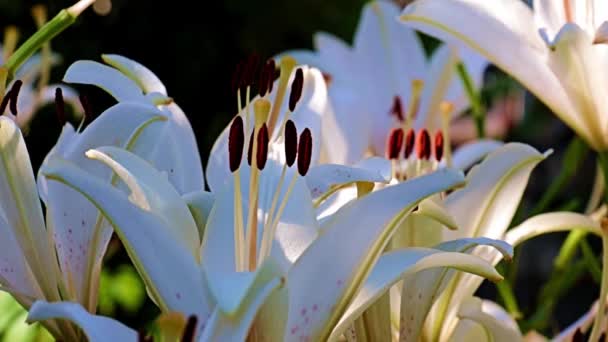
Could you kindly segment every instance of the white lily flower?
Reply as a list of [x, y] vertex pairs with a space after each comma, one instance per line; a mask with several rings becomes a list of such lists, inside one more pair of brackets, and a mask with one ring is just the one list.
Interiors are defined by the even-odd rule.
[[[252, 148], [252, 166], [241, 165], [238, 145], [242, 154], [244, 142], [243, 122], [239, 115], [233, 125], [241, 130], [231, 128], [230, 170], [234, 172], [232, 179], [212, 195], [202, 192], [182, 196], [150, 165], [131, 153], [109, 146], [86, 152], [88, 157], [103, 162], [115, 172], [130, 190], [130, 196], [103, 185], [100, 181], [65, 161], [53, 160], [42, 170], [47, 178], [64, 184], [83, 194], [101, 210], [125, 244], [152, 297], [163, 311], [177, 311], [187, 315], [195, 314], [199, 321], [197, 336], [202, 340], [242, 340], [253, 334], [263, 340], [314, 340], [327, 338], [369, 273], [384, 274], [387, 282], [430, 267], [453, 267], [498, 280], [502, 278], [484, 260], [465, 254], [431, 249], [399, 250], [387, 256], [379, 257], [398, 224], [423, 198], [458, 185], [462, 182], [462, 173], [445, 169], [368, 195], [341, 209], [321, 224], [316, 219], [308, 189], [302, 177], [311, 162], [311, 133], [302, 133], [298, 155], [298, 173], [274, 159], [257, 159], [264, 147]], [[40, 302], [30, 316], [31, 320], [61, 317], [76, 321], [91, 337], [107, 338], [111, 332], [103, 328], [109, 320], [82, 314], [82, 310], [68, 304], [47, 304]], [[255, 102], [256, 116], [256, 135], [266, 127], [259, 112], [271, 108], [262, 99]], [[293, 181], [284, 187], [278, 180], [284, 172]], [[253, 205], [255, 216], [242, 217]], [[252, 184], [247, 183], [251, 173], [258, 173]], [[336, 249], [346, 237], [349, 244]], [[259, 194], [253, 199], [248, 188]], [[291, 139], [285, 136], [286, 145], [290, 145]], [[275, 212], [274, 201], [281, 203]], [[285, 281], [285, 289], [279, 287]]]
[[[43, 177], [39, 178], [37, 190], [27, 151], [20, 130], [10, 118], [0, 117], [0, 152], [3, 157], [0, 187], [4, 193], [0, 202], [0, 227], [5, 237], [1, 251], [0, 288], [10, 292], [24, 307], [29, 308], [35, 300], [42, 299], [52, 302], [67, 300], [79, 302], [86, 310], [95, 311], [97, 300], [97, 289], [102, 258], [112, 232], [111, 228], [92, 204], [82, 200], [81, 195], [64, 185], [57, 183], [48, 183]], [[175, 160], [186, 161], [192, 165], [177, 165], [166, 174], [177, 188], [184, 192], [199, 191], [202, 187], [202, 171], [198, 151], [185, 148], [178, 151], [159, 146], [170, 142], [157, 140], [171, 122], [176, 120], [170, 115], [148, 104], [133, 102], [122, 102], [108, 109], [82, 131], [75, 130], [69, 123], [65, 124], [60, 138], [43, 163], [43, 169], [52, 158], [62, 158], [76, 164], [104, 182], [109, 188], [114, 182], [111, 171], [101, 167], [83, 156], [90, 147], [111, 144], [124, 147], [161, 166], [173, 164]], [[77, 337], [77, 331], [72, 327], [60, 322], [48, 322], [47, 327], [56, 337], [70, 339]], [[44, 218], [38, 196], [46, 203], [46, 225]], [[185, 123], [178, 121], [173, 125], [180, 125]]]
[[336, 122], [328, 119], [323, 123], [329, 127], [324, 143], [328, 143], [329, 161], [341, 164], [352, 164], [360, 160], [370, 148], [373, 155], [382, 155], [391, 128], [400, 127], [419, 129], [425, 127], [433, 132], [440, 127], [439, 112], [440, 105], [444, 100], [453, 104], [450, 116], [461, 114], [469, 105], [462, 83], [456, 74], [456, 64], [462, 61], [471, 76], [475, 87], [480, 87], [487, 62], [477, 54], [466, 48], [444, 45], [438, 48], [428, 62], [420, 40], [414, 31], [398, 24], [399, 7], [391, 1], [374, 1], [364, 6], [352, 47], [328, 33], [318, 33], [315, 37], [316, 51], [288, 51], [299, 63], [312, 65], [321, 69], [329, 80], [328, 90]]
[[487, 58], [522, 83], [591, 146], [599, 152], [608, 149], [608, 118], [606, 96], [608, 81], [604, 72], [600, 71], [606, 58], [608, 7], [605, 1], [567, 1], [533, 0], [533, 10], [520, 1], [451, 0], [447, 1], [419, 0], [406, 7], [401, 18], [407, 25], [447, 41], [464, 43]]

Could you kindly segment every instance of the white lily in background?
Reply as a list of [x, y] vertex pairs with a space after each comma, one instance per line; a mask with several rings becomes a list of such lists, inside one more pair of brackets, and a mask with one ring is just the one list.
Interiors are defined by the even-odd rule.
[[608, 50], [605, 45], [608, 41], [608, 4], [602, 0], [582, 1], [565, 1], [533, 0], [533, 10], [520, 1], [451, 0], [447, 1], [433, 0], [418, 0], [406, 7], [400, 19], [407, 25], [447, 41], [464, 43], [513, 76], [542, 101], [593, 148], [599, 151], [608, 150], [608, 105], [605, 94], [608, 90], [608, 79], [603, 69]]
[[328, 33], [318, 33], [315, 37], [316, 51], [288, 51], [301, 64], [307, 64], [320, 68], [329, 80], [328, 90], [335, 117], [325, 119], [324, 125], [329, 126], [323, 138], [329, 149], [329, 161], [341, 164], [352, 164], [359, 161], [369, 149], [376, 155], [383, 155], [386, 141], [391, 128], [404, 126], [417, 129], [425, 127], [433, 132], [441, 127], [439, 117], [440, 105], [444, 100], [452, 104], [450, 116], [461, 114], [469, 105], [462, 83], [456, 74], [456, 64], [462, 61], [477, 88], [481, 86], [487, 62], [469, 49], [443, 45], [427, 60], [421, 41], [413, 30], [404, 27], [398, 23], [399, 8], [394, 3], [387, 1], [375, 1], [365, 5], [352, 47]]
[[[233, 177], [213, 195], [203, 192], [182, 196], [150, 165], [131, 153], [110, 146], [87, 151], [87, 157], [103, 162], [115, 172], [130, 190], [130, 196], [102, 184], [99, 180], [69, 163], [57, 159], [47, 164], [42, 172], [50, 180], [58, 181], [80, 192], [100, 209], [123, 241], [155, 301], [163, 311], [177, 311], [186, 315], [195, 314], [198, 318], [197, 336], [202, 340], [243, 340], [248, 336], [262, 340], [314, 340], [327, 338], [368, 274], [376, 272], [403, 276], [431, 267], [453, 267], [497, 280], [502, 278], [485, 261], [465, 254], [428, 249], [399, 250], [387, 256], [380, 255], [398, 224], [423, 198], [461, 184], [461, 172], [442, 170], [368, 195], [342, 208], [320, 225], [316, 219], [308, 189], [299, 175], [275, 159], [265, 160], [258, 170], [257, 149], [253, 149], [251, 169], [246, 165], [234, 168], [232, 163], [240, 160], [240, 156], [230, 158]], [[47, 304], [40, 301], [30, 315], [31, 320], [62, 317], [73, 320], [82, 327], [92, 340], [113, 337], [112, 333], [123, 333], [134, 340], [135, 334], [123, 328], [108, 329], [109, 320], [88, 315], [72, 304]], [[238, 218], [252, 206], [259, 210], [252, 224], [258, 228], [254, 240], [239, 241], [239, 228], [251, 227], [251, 223]], [[310, 140], [301, 138], [298, 159], [298, 174], [305, 174], [311, 159]], [[248, 175], [258, 171], [259, 179], [251, 189], [261, 194], [250, 202]], [[262, 188], [273, 189], [281, 206], [273, 215], [272, 196], [261, 195]], [[284, 171], [294, 181], [282, 188], [277, 180]], [[239, 261], [243, 254], [250, 256], [243, 270]], [[251, 260], [252, 243], [257, 252]]]

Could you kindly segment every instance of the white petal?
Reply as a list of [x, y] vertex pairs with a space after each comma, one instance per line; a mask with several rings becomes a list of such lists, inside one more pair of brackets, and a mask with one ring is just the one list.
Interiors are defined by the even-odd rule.
[[458, 169], [466, 170], [481, 160], [488, 154], [501, 147], [503, 143], [499, 141], [486, 139], [481, 139], [463, 145], [454, 151], [452, 162], [453, 166]]
[[514, 329], [510, 324], [506, 323], [483, 311], [482, 306], [482, 301], [476, 297], [472, 297], [464, 301], [459, 313], [459, 317], [472, 320], [480, 324], [485, 328], [486, 332], [490, 337], [490, 341], [503, 342], [510, 342], [523, 341], [523, 337], [518, 329]]
[[212, 208], [215, 201], [215, 196], [211, 192], [203, 191], [196, 191], [183, 195], [182, 198], [187, 204], [191, 214], [197, 225], [200, 237], [204, 236], [205, 227]]
[[143, 210], [129, 201], [126, 195], [65, 161], [53, 159], [41, 173], [48, 179], [60, 182], [79, 192], [98, 208], [116, 231], [154, 299], [164, 311], [178, 311], [187, 315], [196, 313], [198, 317], [208, 317], [212, 305], [205, 286], [203, 276], [195, 257], [177, 241], [169, 222], [151, 212]]
[[102, 60], [113, 67], [117, 69], [132, 80], [137, 83], [144, 93], [156, 92], [167, 95], [166, 89], [161, 80], [151, 71], [146, 67], [139, 63], [123, 56], [112, 54], [102, 55]]
[[110, 94], [119, 102], [126, 101], [144, 102], [144, 97], [143, 92], [136, 83], [119, 71], [113, 68], [94, 61], [81, 60], [74, 63], [69, 67], [64, 76], [63, 81], [69, 83], [94, 85], [99, 87]]
[[[479, 275], [486, 278], [491, 278], [495, 280], [503, 279], [488, 262], [480, 258], [463, 253], [445, 252], [433, 249], [419, 248], [408, 248], [386, 253], [382, 255], [372, 270], [365, 283], [346, 311], [333, 331], [330, 340], [336, 340], [354, 320], [358, 317], [372, 304], [393, 285], [402, 279], [427, 269], [439, 267], [443, 268], [447, 267]], [[422, 287], [411, 290], [415, 292], [434, 292], [432, 287]], [[410, 315], [416, 315], [419, 311], [419, 306], [414, 306], [409, 309]]]
[[[288, 275], [289, 301], [288, 332], [298, 327], [305, 330], [303, 335], [314, 340], [327, 338], [335, 325], [367, 275], [371, 270], [374, 263], [388, 242], [397, 225], [413, 208], [419, 201], [437, 192], [443, 191], [462, 183], [463, 179], [461, 174], [452, 170], [440, 170], [440, 171], [371, 193], [341, 209], [326, 222], [323, 232], [295, 263]], [[300, 315], [303, 310], [311, 315], [306, 317]], [[310, 286], [312, 279], [315, 286]]]
[[42, 321], [50, 319], [65, 319], [71, 321], [80, 327], [86, 335], [89, 341], [94, 342], [119, 341], [137, 341], [138, 337], [138, 333], [119, 322], [107, 317], [93, 315], [87, 312], [83, 307], [78, 304], [70, 302], [62, 302], [48, 303], [44, 301], [38, 301], [29, 309], [28, 322]]

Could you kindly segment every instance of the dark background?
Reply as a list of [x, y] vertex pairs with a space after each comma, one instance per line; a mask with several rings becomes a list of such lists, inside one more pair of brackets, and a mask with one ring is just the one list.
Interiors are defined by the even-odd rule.
[[[67, 67], [77, 59], [91, 59], [99, 61], [102, 53], [122, 54], [145, 65], [157, 74], [167, 87], [169, 93], [188, 115], [196, 134], [202, 158], [205, 162], [213, 140], [234, 114], [236, 97], [230, 90], [230, 80], [236, 64], [253, 52], [263, 57], [270, 57], [287, 49], [312, 47], [312, 34], [319, 30], [331, 32], [350, 43], [364, 0], [311, 0], [301, 1], [271, 0], [177, 1], [113, 0], [110, 15], [100, 16], [88, 9], [77, 22], [52, 42], [53, 50], [63, 55], [64, 63], [53, 69], [52, 80], [59, 81]], [[509, 139], [526, 142], [541, 150], [553, 148], [556, 152], [538, 167], [526, 192], [519, 217], [525, 218], [554, 178], [562, 171], [563, 152], [572, 135], [571, 131], [558, 121], [530, 95], [525, 118], [511, 133]], [[556, 234], [534, 240], [522, 249], [517, 271], [516, 292], [520, 307], [527, 317], [538, 305], [538, 291], [552, 271], [552, 263], [564, 235]], [[101, 313], [114, 315], [137, 330], [149, 323], [157, 313], [149, 300], [142, 303], [143, 293], [117, 289], [118, 295], [102, 293], [102, 297], [109, 296], [100, 307]], [[543, 328], [543, 332], [550, 333], [572, 321], [585, 311], [597, 295], [599, 288], [585, 273], [566, 294], [566, 299], [559, 301], [557, 312]], [[567, 182], [549, 209], [567, 208], [579, 211], [583, 209], [593, 179], [594, 163], [590, 152], [574, 175], [586, 175]], [[27, 142], [36, 168], [56, 140], [60, 128], [51, 106], [42, 110], [33, 124]], [[34, 1], [0, 0], [0, 27], [17, 24], [22, 34], [21, 42], [36, 29], [29, 12]], [[107, 284], [118, 277], [129, 284], [127, 288], [141, 286], [131, 275], [132, 271], [118, 241], [113, 241], [108, 251]], [[78, 88], [89, 96], [95, 112], [99, 113], [113, 103], [111, 98], [93, 87]], [[46, 0], [50, 18], [74, 1]], [[495, 285], [483, 285], [481, 295], [496, 299]], [[490, 69], [488, 77], [508, 79], [494, 69]], [[129, 304], [130, 297], [142, 298]]]

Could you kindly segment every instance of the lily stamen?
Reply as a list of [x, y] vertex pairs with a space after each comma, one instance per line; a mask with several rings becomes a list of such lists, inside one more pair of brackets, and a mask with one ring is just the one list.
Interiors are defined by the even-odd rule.
[[3, 42], [3, 61], [7, 61], [15, 50], [17, 43], [19, 39], [19, 33], [18, 29], [14, 26], [10, 25], [5, 28]]
[[453, 112], [454, 106], [452, 103], [445, 101], [440, 104], [441, 119], [441, 123], [444, 141], [444, 153], [447, 167], [452, 167], [452, 154], [451, 147], [449, 125], [450, 127], [451, 113]]
[[192, 315], [190, 316], [189, 316], [182, 335], [181, 342], [191, 342], [195, 341], [196, 333], [196, 329], [198, 321], [198, 319], [196, 315]]
[[407, 113], [406, 121], [405, 119], [404, 124], [404, 131], [412, 127], [413, 120], [414, 120], [419, 110], [420, 104], [420, 100], [422, 92], [424, 85], [424, 81], [419, 79], [414, 79], [411, 84], [411, 95]]
[[243, 256], [242, 254], [244, 246], [244, 229], [242, 207], [241, 189], [240, 180], [240, 173], [239, 171], [244, 145], [243, 119], [237, 115], [234, 119], [230, 129], [230, 133], [228, 142], [230, 169], [234, 176], [235, 185], [234, 186], [234, 211], [235, 222], [234, 227], [235, 249], [235, 264], [236, 270], [243, 270]]
[[292, 72], [296, 65], [296, 61], [292, 57], [286, 56], [281, 59], [280, 64], [280, 76], [277, 93], [274, 99], [271, 112], [268, 120], [268, 124], [269, 134], [272, 135], [279, 116], [279, 111], [281, 103], [283, 102], [287, 87], [289, 83], [289, 79]]

